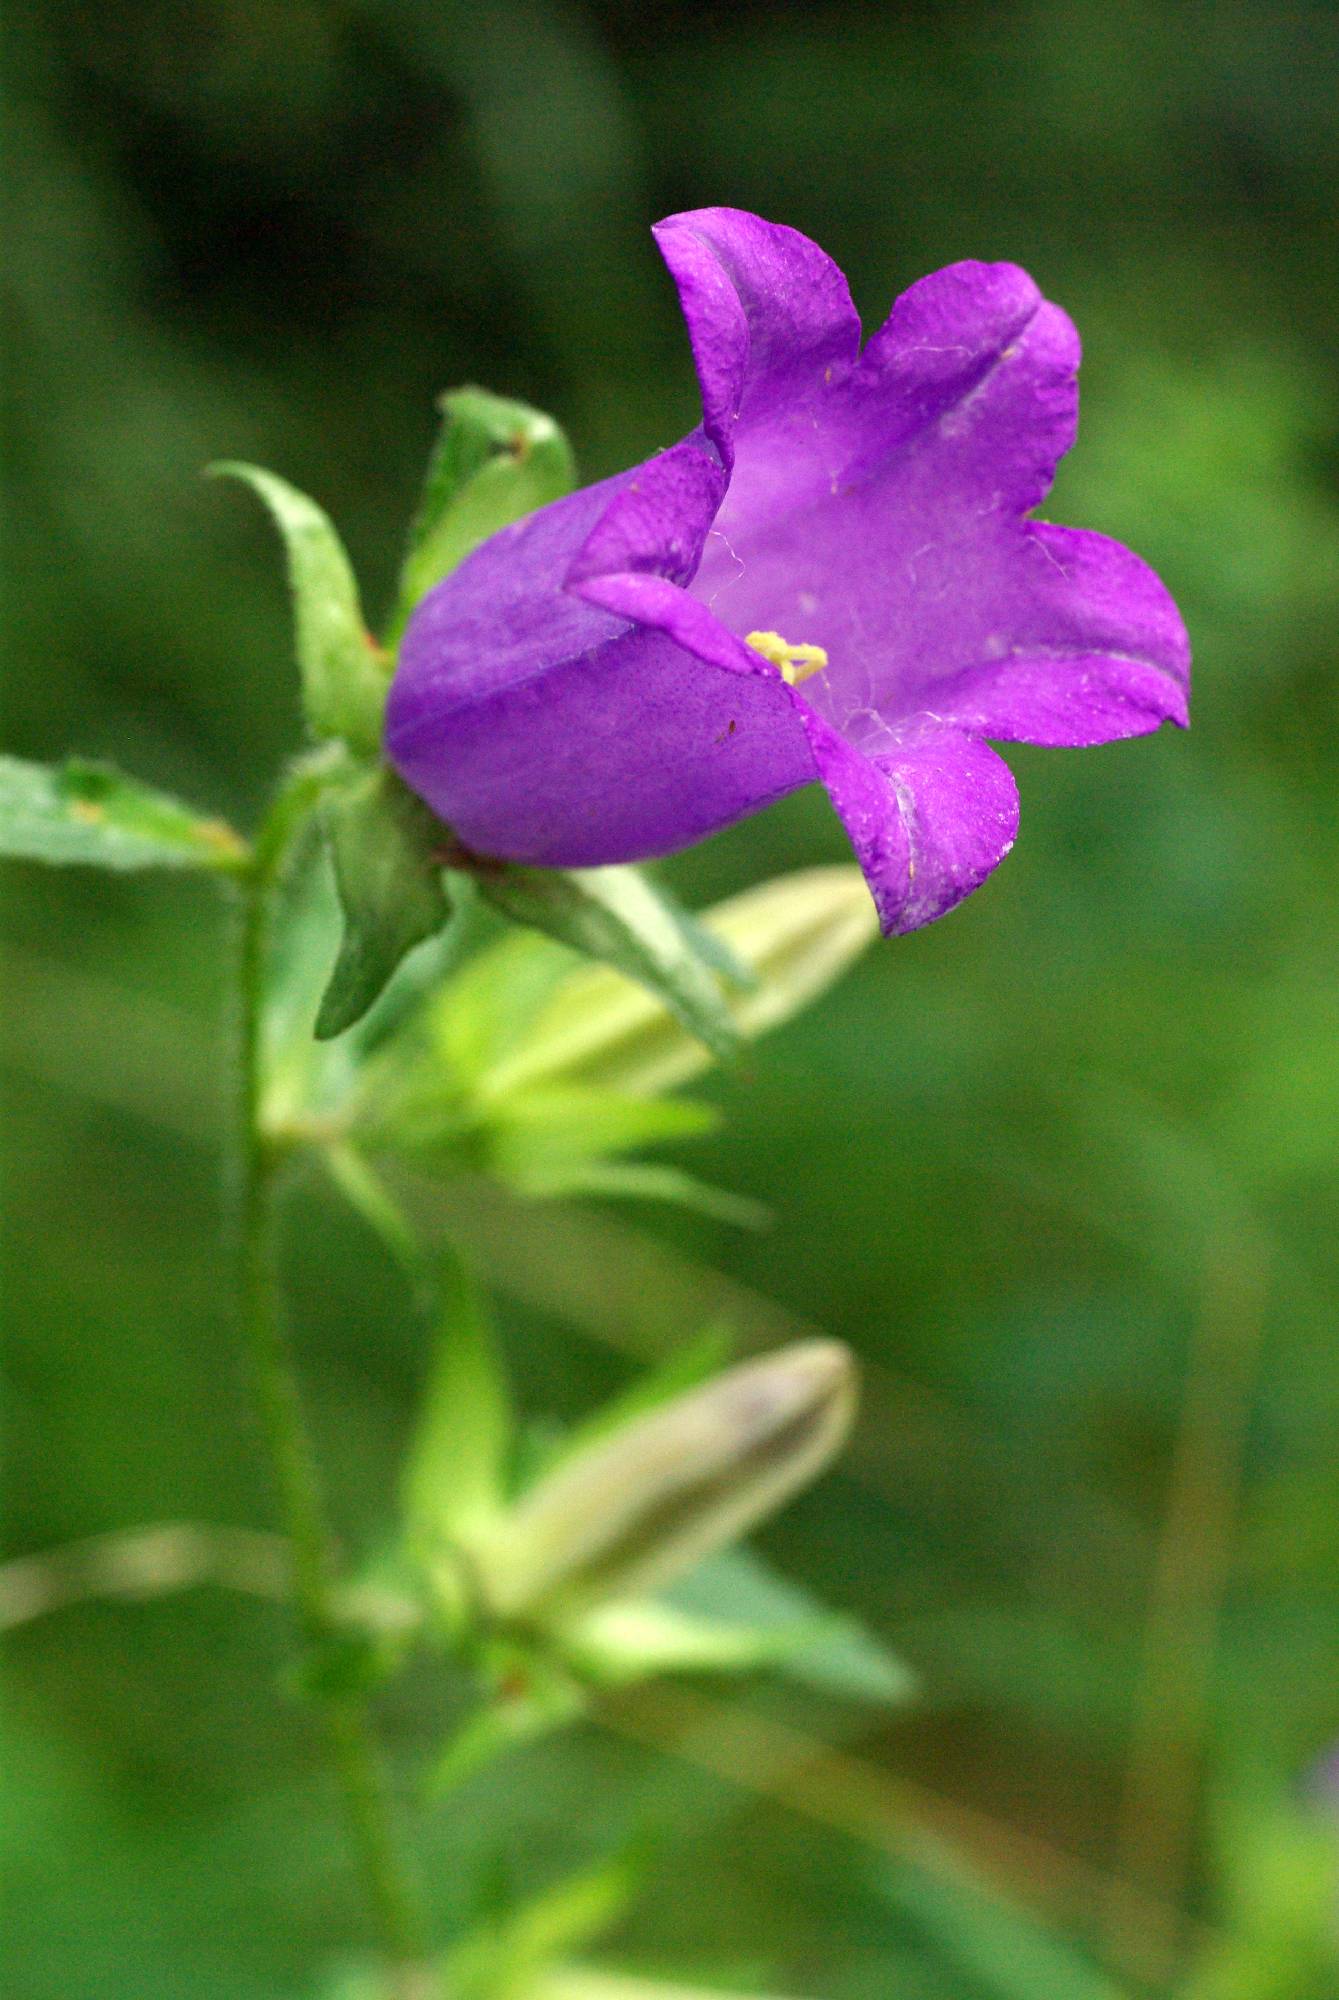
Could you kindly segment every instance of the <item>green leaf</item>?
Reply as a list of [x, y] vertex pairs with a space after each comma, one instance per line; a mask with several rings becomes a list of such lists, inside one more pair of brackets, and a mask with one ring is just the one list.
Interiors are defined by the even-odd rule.
[[[429, 1156], [456, 1148], [464, 1133], [474, 1134], [491, 1115], [493, 1098], [480, 1084], [486, 1070], [513, 1046], [534, 1014], [575, 963], [571, 953], [536, 932], [512, 929], [494, 944], [440, 970], [416, 1010], [410, 1009], [369, 1070], [359, 1103], [358, 1122], [374, 1146]], [[459, 944], [468, 933], [469, 904], [478, 898], [474, 879], [457, 873], [451, 883], [459, 917], [444, 937]], [[413, 970], [432, 953], [415, 954]]]
[[635, 1890], [640, 1871], [631, 1855], [625, 1853], [600, 1861], [590, 1869], [569, 1878], [506, 1914], [496, 1934], [505, 1971], [502, 1992], [508, 1992], [575, 1948], [586, 1945], [607, 1930], [623, 1914]]
[[467, 960], [431, 1002], [432, 1054], [437, 1070], [448, 1070], [453, 1089], [478, 1083], [506, 1059], [525, 1034], [529, 1024], [577, 964], [570, 952], [533, 930], [512, 929]]
[[740, 1036], [716, 976], [694, 944], [694, 930], [671, 900], [635, 867], [617, 867], [569, 871], [508, 867], [478, 877], [482, 893], [513, 920], [537, 928], [586, 956], [607, 963], [648, 989], [718, 1060], [732, 1056]]
[[246, 864], [248, 849], [239, 836], [221, 820], [204, 818], [172, 797], [124, 776], [108, 765], [75, 758], [56, 768], [0, 755], [0, 856], [36, 860], [57, 865], [84, 864], [122, 871], [159, 867], [235, 871]]
[[887, 1901], [919, 1925], [952, 1964], [993, 2000], [1119, 2000], [1128, 1990], [1113, 1983], [1064, 1939], [1049, 1932], [1040, 1921], [975, 1878], [967, 1864], [946, 1849], [938, 1868], [875, 1863], [874, 1884]]
[[795, 1641], [792, 1634], [692, 1616], [663, 1601], [626, 1599], [603, 1605], [558, 1635], [564, 1659], [580, 1679], [598, 1688], [617, 1688], [651, 1678], [678, 1673], [716, 1674], [747, 1673], [775, 1663]]
[[569, 492], [575, 482], [575, 464], [568, 441], [554, 420], [525, 404], [469, 387], [446, 393], [440, 401], [445, 418], [429, 464], [419, 510], [412, 527], [388, 641], [396, 642], [414, 605], [474, 548], [499, 529]]
[[249, 485], [266, 505], [284, 541], [294, 613], [296, 651], [301, 676], [304, 713], [316, 739], [340, 739], [359, 754], [377, 754], [388, 683], [388, 663], [366, 629], [352, 567], [332, 522], [315, 502], [272, 472], [243, 462], [225, 461], [207, 468], [210, 476], [234, 477]]
[[891, 1649], [854, 1619], [830, 1611], [802, 1587], [776, 1573], [760, 1556], [748, 1548], [726, 1549], [677, 1581], [666, 1594], [676, 1611], [746, 1626], [758, 1644], [758, 1664], [769, 1663], [794, 1681], [839, 1697], [901, 1707], [916, 1691], [915, 1675]]
[[409, 1543], [429, 1555], [467, 1536], [504, 1506], [506, 1475], [514, 1432], [510, 1402], [483, 1297], [467, 1270], [457, 1262], [443, 1255], [436, 1269], [439, 1302], [434, 1351], [423, 1405], [402, 1478], [400, 1499]]
[[528, 1669], [524, 1686], [495, 1698], [466, 1718], [438, 1754], [427, 1781], [428, 1795], [435, 1801], [499, 1758], [555, 1732], [582, 1715], [588, 1703], [580, 1687], [567, 1675], [540, 1665]]
[[429, 810], [390, 771], [380, 768], [333, 797], [324, 812], [344, 921], [343, 941], [317, 1016], [315, 1032], [318, 1039], [329, 1039], [355, 1024], [379, 996], [409, 950], [441, 929], [451, 912], [432, 845], [441, 830]]
[[519, 1187], [546, 1191], [550, 1185], [605, 1159], [650, 1144], [699, 1136], [720, 1123], [716, 1108], [684, 1098], [639, 1098], [628, 1094], [554, 1085], [521, 1092], [486, 1105], [489, 1169]]
[[551, 1200], [585, 1196], [615, 1200], [650, 1201], [687, 1210], [742, 1229], [763, 1230], [773, 1222], [772, 1212], [763, 1204], [731, 1190], [720, 1188], [672, 1165], [616, 1160], [579, 1162], [531, 1174], [514, 1182], [522, 1191]]
[[454, 2000], [532, 2000], [538, 1985], [556, 1962], [609, 1928], [625, 1909], [635, 1888], [637, 1872], [630, 1855], [615, 1856], [516, 1907], [504, 1908], [493, 1920], [482, 1923], [449, 1952], [444, 1963], [440, 1991]]
[[[677, 1981], [671, 1986], [630, 1973], [612, 1972], [600, 1966], [566, 1962], [543, 1973], [529, 1984], [516, 2000], [733, 2000], [736, 1989], [688, 1987]], [[785, 2000], [785, 1996], [760, 1992], [750, 1985], [746, 2000]], [[929, 2000], [928, 1989], [917, 1988], [918, 2000]], [[897, 1991], [909, 2000], [910, 1990], [899, 1983]]]
[[830, 1613], [801, 1588], [778, 1576], [748, 1550], [730, 1550], [708, 1562], [660, 1599], [618, 1599], [595, 1608], [558, 1634], [564, 1658], [579, 1677], [598, 1686], [620, 1686], [667, 1673], [742, 1673], [768, 1669], [823, 1692], [882, 1706], [902, 1706], [914, 1692], [914, 1679], [903, 1663], [855, 1621]]

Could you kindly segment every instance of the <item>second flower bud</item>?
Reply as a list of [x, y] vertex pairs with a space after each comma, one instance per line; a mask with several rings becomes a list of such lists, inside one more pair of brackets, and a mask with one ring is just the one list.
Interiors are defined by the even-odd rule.
[[736, 1366], [569, 1454], [484, 1531], [469, 1554], [476, 1584], [489, 1613], [503, 1623], [547, 1624], [571, 1617], [608, 1598], [646, 1595], [750, 1531], [825, 1467], [847, 1435], [856, 1402], [856, 1370], [851, 1352], [839, 1341], [813, 1339]]

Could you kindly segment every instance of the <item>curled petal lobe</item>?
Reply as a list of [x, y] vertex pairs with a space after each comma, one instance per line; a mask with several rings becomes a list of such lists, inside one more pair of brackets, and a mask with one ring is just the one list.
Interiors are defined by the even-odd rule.
[[843, 273], [816, 245], [798, 232], [737, 209], [715, 208], [673, 215], [655, 227], [653, 234], [677, 286], [702, 391], [705, 429], [727, 466], [734, 462], [734, 428], [790, 415], [836, 375], [848, 373], [859, 351], [860, 327]]
[[[727, 484], [726, 474], [701, 438], [695, 434], [641, 468], [624, 483], [578, 551], [565, 579], [565, 587], [577, 596], [639, 628], [663, 632], [704, 664], [727, 671], [767, 675], [765, 663], [713, 615], [709, 607], [682, 588], [695, 574], [703, 544]], [[785, 714], [785, 703], [777, 700], [778, 720]]]
[[684, 590], [661, 578], [626, 572], [589, 579], [578, 587], [585, 600], [610, 610], [646, 629], [664, 633], [701, 663], [724, 671], [758, 677], [772, 686], [779, 724], [788, 712], [781, 691], [783, 683], [775, 665], [747, 646], [714, 616], [710, 608]]
[[1018, 797], [1013, 777], [1001, 758], [985, 744], [952, 730], [937, 730], [910, 742], [886, 742], [871, 750], [857, 748], [814, 715], [808, 724], [815, 762], [868, 881], [885, 935], [907, 933], [944, 915], [980, 884], [1012, 848], [1018, 826]]
[[1018, 832], [1019, 804], [1015, 781], [1006, 763], [986, 744], [954, 732], [939, 732], [880, 754], [873, 760], [894, 793], [907, 836], [910, 853], [907, 881], [893, 921], [882, 911], [885, 929], [898, 932], [910, 931], [945, 914], [977, 887], [1011, 850]]
[[570, 589], [593, 577], [620, 571], [651, 574], [684, 584], [696, 573], [704, 542], [729, 484], [718, 458], [696, 433], [616, 482], [616, 490], [578, 551], [564, 579]]
[[1064, 311], [1043, 299], [1032, 279], [1015, 265], [964, 261], [922, 279], [901, 296], [862, 354], [856, 384], [864, 408], [876, 407], [880, 415], [872, 428], [880, 452], [921, 439], [956, 483], [976, 489], [976, 495], [1021, 512], [1037, 504], [1049, 489], [1056, 465], [1073, 444], [1077, 423], [1077, 372], [1081, 352], [1077, 333]]
[[1131, 551], [1095, 532], [1028, 523], [1016, 573], [1023, 588], [996, 621], [997, 630], [1013, 634], [1006, 651], [988, 640], [985, 657], [942, 683], [933, 695], [934, 714], [976, 735], [1057, 747], [1083, 747], [1152, 731], [1166, 721], [1188, 726], [1189, 644], [1177, 609], [1158, 577]]

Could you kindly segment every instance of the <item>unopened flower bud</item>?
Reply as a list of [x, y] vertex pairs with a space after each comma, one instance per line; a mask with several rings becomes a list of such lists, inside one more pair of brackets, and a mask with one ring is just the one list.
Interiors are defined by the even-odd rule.
[[[575, 970], [557, 986], [519, 1040], [480, 1081], [481, 1092], [494, 1098], [535, 1085], [560, 1082], [641, 1096], [669, 1090], [708, 1070], [711, 1056], [651, 993], [604, 967], [590, 966]], [[774, 1028], [820, 996], [879, 934], [862, 875], [853, 867], [836, 865], [798, 871], [755, 887], [707, 911], [700, 920], [753, 976], [753, 984], [727, 995], [736, 1026], [746, 1040]]]
[[601, 1599], [651, 1591], [747, 1532], [826, 1466], [845, 1437], [855, 1406], [856, 1374], [852, 1353], [840, 1342], [814, 1339], [733, 1368], [574, 1453], [520, 1499], [473, 1554], [480, 1590], [495, 1616], [514, 1619], [549, 1618], [586, 1608]]

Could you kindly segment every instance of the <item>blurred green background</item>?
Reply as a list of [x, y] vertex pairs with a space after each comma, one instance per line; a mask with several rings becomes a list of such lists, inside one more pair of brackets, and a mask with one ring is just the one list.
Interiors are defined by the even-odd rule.
[[[654, 1211], [451, 1213], [494, 1275], [517, 1379], [532, 1410], [571, 1415], [722, 1306], [758, 1341], [812, 1320], [852, 1342], [870, 1366], [867, 1418], [851, 1458], [764, 1535], [778, 1564], [879, 1630], [921, 1675], [922, 1701], [893, 1724], [812, 1706], [785, 1712], [811, 1742], [782, 1783], [723, 1769], [703, 1714], [665, 1714], [638, 1735], [585, 1728], [480, 1783], [426, 1838], [444, 1927], [492, 1880], [537, 1888], [631, 1833], [653, 1835], [644, 1897], [613, 1943], [629, 1964], [839, 2000], [1081, 2000], [1084, 1963], [1105, 1965], [1116, 1988], [1210, 2000], [1331, 2000], [1339, 1990], [1339, 1852], [1306, 1774], [1339, 1733], [1339, 983], [1334, 940], [1339, 847], [1332, 751], [1339, 714], [1338, 15], [1330, 5], [760, 5], [657, 0], [133, 0], [117, 9], [71, 0], [10, 17], [7, 749], [100, 754], [248, 824], [299, 728], [279, 559], [259, 510], [197, 476], [213, 456], [256, 458], [321, 498], [344, 531], [373, 609], [386, 602], [443, 386], [474, 379], [554, 411], [596, 477], [675, 439], [696, 420], [695, 388], [673, 296], [646, 231], [666, 211], [726, 201], [805, 229], [843, 264], [869, 327], [916, 275], [960, 256], [1017, 259], [1075, 316], [1086, 343], [1084, 426], [1047, 512], [1132, 542], [1177, 594], [1197, 649], [1195, 730], [1090, 752], [1010, 751], [1024, 800], [1017, 852], [951, 920], [874, 951], [838, 993], [715, 1085], [729, 1122], [682, 1160], [774, 1209], [766, 1235]], [[268, 1526], [270, 1505], [218, 1248], [224, 921], [207, 885], [8, 869], [3, 883], [10, 1550], [16, 1555], [104, 1529], [172, 1518]], [[206, 1592], [144, 1605], [92, 1605], [31, 1623], [9, 1645], [6, 1994], [228, 2000], [299, 1993], [362, 1919], [307, 1721], [275, 1691], [283, 1623], [247, 1600]], [[383, 1533], [424, 1345], [401, 1285], [375, 1244], [314, 1189], [299, 1202], [294, 1280], [301, 1344], [342, 1528], [359, 1551]], [[674, 862], [669, 875], [693, 903], [845, 849], [823, 801], [806, 795]], [[397, 1696], [388, 1723], [407, 1757], [436, 1718], [432, 1683]], [[989, 1887], [964, 1894], [947, 1843]], [[647, 1281], [648, 1234], [675, 1260]]]

